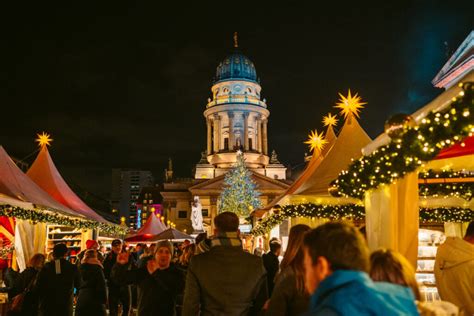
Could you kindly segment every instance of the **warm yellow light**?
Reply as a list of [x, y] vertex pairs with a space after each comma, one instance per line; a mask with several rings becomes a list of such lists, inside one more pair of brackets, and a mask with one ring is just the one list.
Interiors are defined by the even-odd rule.
[[50, 136], [50, 135], [44, 132], [41, 134], [37, 134], [38, 138], [34, 141], [38, 142], [39, 147], [50, 146], [50, 144], [53, 140]]
[[333, 115], [330, 113], [328, 113], [328, 115], [323, 117], [323, 122], [324, 126], [335, 126], [337, 124], [338, 120], [335, 115]]
[[360, 109], [365, 108], [362, 106], [368, 103], [364, 102], [361, 102], [362, 100], [360, 96], [359, 97], [357, 93], [352, 96], [350, 89], [348, 92], [348, 96], [346, 97], [339, 93], [340, 98], [339, 103], [337, 103], [335, 107], [341, 109], [341, 114], [346, 118], [351, 114], [352, 114], [357, 117], [359, 117], [359, 115]]
[[309, 139], [304, 143], [307, 144], [310, 146], [310, 151], [314, 151], [316, 149], [319, 151], [321, 151], [324, 146], [328, 143], [325, 139], [322, 131], [319, 135], [316, 130], [314, 131], [313, 131], [308, 135]]

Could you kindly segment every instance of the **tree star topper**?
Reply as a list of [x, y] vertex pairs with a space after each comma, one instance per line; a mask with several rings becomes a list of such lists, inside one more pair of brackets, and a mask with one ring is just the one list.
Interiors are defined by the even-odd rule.
[[324, 126], [330, 126], [334, 127], [337, 124], [338, 120], [336, 116], [331, 114], [332, 113], [328, 113], [328, 115], [323, 117], [323, 122]]
[[37, 137], [36, 141], [41, 148], [45, 146], [50, 146], [53, 140], [50, 135], [44, 132], [41, 134], [37, 134], [38, 138]]
[[341, 109], [341, 113], [346, 119], [351, 113], [359, 119], [359, 115], [360, 109], [365, 108], [362, 106], [368, 103], [366, 102], [362, 102], [362, 100], [360, 96], [356, 93], [352, 96], [351, 93], [350, 89], [349, 89], [347, 98], [340, 93], [339, 94], [340, 98], [339, 103], [337, 103], [335, 107]]
[[309, 135], [309, 139], [304, 143], [307, 144], [310, 146], [310, 151], [314, 151], [315, 149], [319, 151], [321, 151], [324, 146], [328, 143], [325, 139], [322, 131], [319, 135], [316, 129], [315, 131], [312, 131]]

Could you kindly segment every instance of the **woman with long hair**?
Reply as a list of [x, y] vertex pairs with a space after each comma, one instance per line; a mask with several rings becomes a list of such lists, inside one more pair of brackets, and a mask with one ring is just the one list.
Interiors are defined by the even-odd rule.
[[106, 311], [107, 293], [105, 279], [103, 271], [103, 267], [101, 261], [99, 260], [97, 251], [93, 249], [85, 250], [79, 269], [82, 280], [78, 296], [75, 315], [80, 316], [84, 315], [87, 316], [106, 316]]
[[411, 288], [417, 301], [421, 299], [419, 288], [415, 278], [415, 271], [413, 267], [403, 255], [395, 251], [387, 249], [380, 249], [372, 253], [370, 257], [370, 276], [373, 281], [378, 282], [386, 282], [400, 285]]
[[39, 303], [37, 294], [33, 290], [36, 280], [38, 273], [43, 267], [45, 263], [46, 259], [45, 255], [38, 253], [31, 257], [27, 265], [27, 267], [19, 276], [15, 283], [15, 293], [17, 294], [24, 293], [23, 304], [22, 302], [21, 312], [17, 315], [29, 315], [33, 316], [38, 314], [38, 305]]
[[280, 266], [280, 271], [277, 275], [274, 289], [268, 305], [267, 315], [299, 315], [307, 311], [309, 303], [309, 295], [306, 291], [305, 286], [304, 257], [303, 242], [305, 234], [311, 229], [308, 225], [299, 224], [292, 227], [290, 231], [287, 248]]

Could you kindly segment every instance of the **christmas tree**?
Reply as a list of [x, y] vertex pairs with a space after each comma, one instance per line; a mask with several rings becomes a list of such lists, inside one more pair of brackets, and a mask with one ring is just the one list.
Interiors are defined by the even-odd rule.
[[240, 217], [248, 217], [252, 210], [257, 209], [261, 207], [261, 203], [259, 198], [260, 194], [256, 189], [256, 185], [251, 178], [251, 173], [246, 167], [244, 158], [242, 152], [237, 152], [237, 161], [235, 167], [225, 175], [224, 191], [220, 194], [219, 208], [219, 212], [223, 212], [228, 211], [236, 213]]

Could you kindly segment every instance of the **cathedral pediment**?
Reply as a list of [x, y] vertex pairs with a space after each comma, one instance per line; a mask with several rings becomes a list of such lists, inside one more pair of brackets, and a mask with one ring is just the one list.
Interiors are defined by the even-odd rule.
[[[267, 177], [258, 173], [251, 171], [252, 175], [252, 180], [256, 183], [258, 191], [260, 191], [263, 195], [268, 194], [277, 194], [281, 193], [290, 187], [287, 183]], [[222, 191], [225, 184], [224, 180], [226, 175], [222, 175], [217, 177], [200, 183], [193, 186], [188, 189], [194, 195], [219, 195]]]

